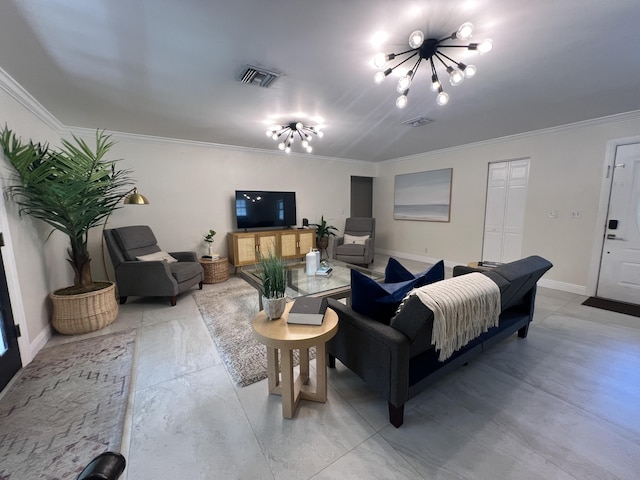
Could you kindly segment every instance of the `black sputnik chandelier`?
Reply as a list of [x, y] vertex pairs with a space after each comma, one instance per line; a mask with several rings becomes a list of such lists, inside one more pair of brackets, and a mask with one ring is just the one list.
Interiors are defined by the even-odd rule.
[[407, 97], [414, 77], [422, 61], [428, 61], [431, 68], [431, 89], [438, 92], [436, 100], [438, 105], [443, 106], [447, 104], [450, 96], [444, 91], [436, 70], [436, 64], [440, 64], [445, 68], [452, 86], [457, 86], [466, 78], [472, 78], [476, 72], [476, 66], [460, 63], [441, 51], [445, 48], [465, 48], [471, 51], [476, 51], [482, 54], [489, 52], [492, 48], [492, 40], [485, 40], [479, 43], [468, 43], [467, 45], [447, 44], [441, 43], [450, 40], [467, 40], [472, 36], [473, 26], [470, 22], [466, 22], [461, 25], [459, 29], [443, 39], [425, 38], [424, 33], [419, 30], [413, 31], [409, 37], [410, 49], [399, 53], [377, 54], [372, 61], [377, 68], [383, 68], [389, 61], [398, 57], [407, 56], [393, 67], [376, 72], [373, 80], [378, 84], [396, 69], [413, 58], [418, 57], [412, 68], [398, 80], [397, 90], [400, 95], [396, 101], [396, 107], [405, 108], [408, 102]]
[[307, 126], [300, 122], [293, 122], [286, 125], [273, 125], [266, 131], [266, 135], [276, 141], [281, 139], [278, 148], [290, 154], [292, 144], [298, 137], [301, 141], [301, 145], [309, 154], [313, 150], [310, 144], [314, 134], [320, 138], [323, 138], [323, 132], [317, 127]]

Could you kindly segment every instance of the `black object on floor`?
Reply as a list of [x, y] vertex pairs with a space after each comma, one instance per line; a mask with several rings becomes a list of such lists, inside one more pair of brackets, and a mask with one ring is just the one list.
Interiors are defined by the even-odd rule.
[[104, 452], [93, 459], [81, 473], [76, 480], [117, 480], [123, 472], [126, 465], [126, 461], [124, 456], [117, 452]]
[[597, 297], [590, 297], [582, 303], [582, 305], [589, 306], [606, 310], [629, 315], [633, 316], [640, 317], [640, 305], [633, 304], [615, 301]]

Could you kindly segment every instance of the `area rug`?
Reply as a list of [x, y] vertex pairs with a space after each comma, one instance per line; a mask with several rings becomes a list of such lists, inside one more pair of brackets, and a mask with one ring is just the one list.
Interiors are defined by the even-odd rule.
[[589, 306], [606, 310], [629, 315], [633, 316], [640, 317], [640, 305], [625, 303], [597, 297], [590, 297], [582, 303], [582, 305]]
[[107, 450], [119, 451], [123, 431], [135, 344], [136, 330], [128, 330], [42, 349], [31, 363], [24, 368], [0, 399], [0, 480], [73, 480], [94, 457]]
[[[235, 276], [231, 276], [226, 282], [212, 285], [205, 285], [204, 289], [194, 292], [193, 295], [212, 338], [216, 345], [226, 368], [233, 381], [240, 386], [250, 385], [267, 377], [267, 370], [266, 347], [253, 338], [251, 322], [254, 316], [259, 312], [258, 291], [241, 278]], [[294, 365], [299, 364], [298, 352], [294, 350]], [[310, 349], [310, 359], [315, 358], [315, 350]]]

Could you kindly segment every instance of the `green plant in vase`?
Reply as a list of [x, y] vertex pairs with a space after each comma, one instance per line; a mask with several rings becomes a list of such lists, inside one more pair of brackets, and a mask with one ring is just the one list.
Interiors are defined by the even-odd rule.
[[286, 287], [286, 267], [284, 261], [279, 257], [270, 253], [269, 256], [260, 255], [260, 263], [261, 271], [260, 276], [262, 283], [262, 288], [261, 290], [263, 307], [267, 316], [271, 320], [280, 318], [284, 311], [286, 304], [286, 299], [285, 295]]
[[[128, 186], [133, 183], [129, 170], [116, 170], [116, 161], [104, 159], [107, 153], [114, 144], [104, 131], [96, 131], [95, 149], [90, 148], [85, 141], [73, 135], [74, 143], [63, 139], [61, 148], [51, 148], [46, 144], [29, 142], [24, 144], [6, 125], [0, 133], [0, 146], [15, 173], [12, 183], [7, 187], [8, 194], [18, 205], [20, 214], [27, 214], [42, 221], [69, 237], [68, 261], [74, 272], [74, 282], [72, 286], [53, 292], [50, 296], [54, 304], [52, 324], [61, 333], [84, 333], [102, 328], [112, 322], [118, 314], [114, 285], [108, 282], [94, 282], [91, 272], [88, 239], [90, 229], [103, 224], [112, 212], [121, 206], [123, 198], [132, 191]], [[86, 306], [89, 294], [106, 291], [110, 290], [114, 306], [109, 298], [108, 312], [94, 312], [92, 307]], [[77, 311], [79, 318], [58, 319], [56, 312], [63, 309]], [[58, 297], [68, 297], [64, 302], [72, 302], [81, 298], [85, 306], [57, 306]], [[95, 300], [96, 305], [107, 301]]]
[[337, 228], [331, 225], [328, 225], [324, 218], [322, 214], [320, 223], [312, 224], [310, 225], [316, 227], [316, 244], [318, 248], [322, 253], [323, 251], [326, 255], [329, 242], [329, 236], [336, 236]]
[[213, 246], [214, 238], [212, 238], [216, 235], [216, 231], [212, 229], [210, 229], [208, 233], [203, 236], [204, 240], [208, 245], [208, 258], [212, 258], [213, 256]]

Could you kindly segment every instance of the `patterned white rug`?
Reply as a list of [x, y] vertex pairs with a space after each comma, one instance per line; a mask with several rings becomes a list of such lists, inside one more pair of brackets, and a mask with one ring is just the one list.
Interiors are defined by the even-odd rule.
[[[259, 311], [258, 291], [240, 278], [232, 275], [226, 282], [204, 286], [203, 290], [194, 291], [193, 295], [201, 313], [204, 321], [222, 357], [224, 363], [232, 379], [240, 386], [246, 386], [261, 380], [267, 377], [267, 370], [266, 347], [255, 340], [252, 334], [251, 320]], [[294, 354], [294, 364], [298, 364], [297, 350]], [[315, 352], [312, 348], [310, 352], [310, 359], [315, 358]]]
[[128, 330], [41, 349], [30, 364], [20, 371], [16, 380], [4, 393], [0, 401], [0, 480], [73, 480], [96, 455], [108, 450], [118, 450], [121, 443], [135, 346], [136, 330]]

